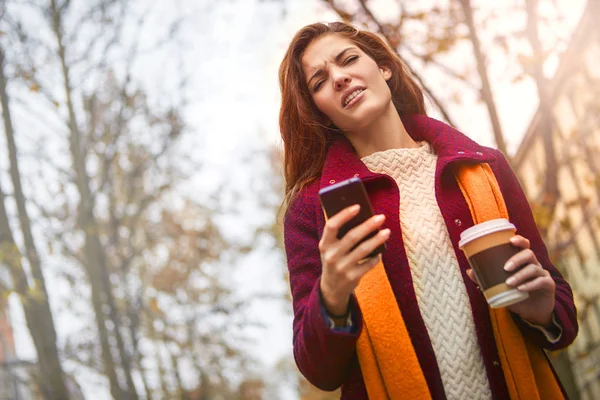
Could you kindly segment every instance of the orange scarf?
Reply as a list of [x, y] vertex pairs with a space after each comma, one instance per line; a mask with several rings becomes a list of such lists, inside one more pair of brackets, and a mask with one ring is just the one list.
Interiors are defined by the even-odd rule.
[[[357, 353], [368, 394], [370, 399], [431, 399], [429, 389], [389, 282], [382, 261], [362, 278], [355, 291], [363, 316], [363, 328], [357, 343]], [[496, 343], [502, 367], [511, 399], [533, 400], [538, 399], [563, 399], [561, 389], [541, 348], [525, 339], [506, 308], [496, 309], [489, 309]], [[478, 223], [497, 218], [508, 218], [507, 209], [497, 182], [488, 164], [462, 165], [455, 174], [462, 192], [469, 206], [474, 222]]]

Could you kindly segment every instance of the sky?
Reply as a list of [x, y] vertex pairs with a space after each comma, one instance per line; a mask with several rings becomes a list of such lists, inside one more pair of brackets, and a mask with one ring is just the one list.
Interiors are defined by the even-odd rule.
[[[338, 18], [319, 0], [291, 0], [275, 1], [245, 0], [216, 2], [203, 13], [194, 8], [192, 0], [173, 3], [198, 13], [198, 22], [188, 34], [186, 73], [190, 73], [191, 103], [187, 109], [186, 119], [194, 134], [186, 145], [201, 150], [202, 167], [180, 191], [205, 200], [224, 187], [222, 206], [232, 212], [218, 219], [227, 238], [242, 242], [249, 241], [254, 228], [274, 218], [258, 206], [260, 194], [268, 191], [270, 175], [269, 163], [260, 154], [270, 146], [281, 147], [278, 126], [279, 98], [277, 70], [286, 48], [294, 33], [304, 25], [317, 21], [332, 21]], [[490, 74], [500, 116], [511, 154], [515, 151], [537, 106], [535, 88], [529, 79], [512, 85], [509, 72], [513, 69], [501, 53], [490, 53]], [[262, 362], [263, 371], [268, 371], [283, 357], [291, 357], [291, 305], [284, 301], [255, 300], [250, 305], [251, 317], [262, 322], [265, 328], [248, 328], [248, 334], [255, 339], [248, 349]], [[243, 261], [231, 268], [231, 283], [240, 297], [251, 297], [266, 290], [279, 295], [290, 291], [282, 277], [286, 263], [280, 254], [271, 250], [273, 243], [265, 237]], [[459, 129], [483, 145], [494, 146], [487, 111], [465, 87], [451, 87], [452, 91], [460, 90], [463, 103], [449, 107]], [[13, 314], [19, 355], [28, 360], [33, 353], [22, 315], [17, 309]], [[575, 26], [584, 4], [583, 0], [556, 0], [566, 19], [566, 32]], [[415, 64], [422, 71], [431, 87], [443, 97], [450, 95], [451, 90], [446, 88], [447, 78], [432, 68]], [[109, 399], [109, 393], [102, 381], [92, 376], [85, 376], [81, 382], [88, 399]], [[504, 2], [472, 1], [482, 9], [476, 18], [502, 12], [502, 8], [517, 3], [513, 0]], [[396, 0], [373, 0], [369, 3], [379, 15], [394, 15], [397, 9]], [[470, 47], [463, 46], [445, 60], [459, 71], [470, 55]], [[161, 16], [172, 11], [170, 4], [165, 2], [155, 9], [157, 31], [161, 30]], [[525, 20], [513, 18], [492, 29], [509, 31], [523, 25]], [[281, 398], [295, 398], [289, 389], [282, 388]], [[435, 1], [406, 2], [422, 8]], [[551, 60], [546, 67], [549, 75], [556, 66], [556, 60]], [[73, 322], [61, 320], [63, 333], [70, 330], [65, 326]], [[147, 76], [148, 87], [156, 84], [153, 77]], [[481, 39], [484, 44], [492, 39], [484, 34]], [[144, 77], [144, 69], [140, 67], [139, 74]]]

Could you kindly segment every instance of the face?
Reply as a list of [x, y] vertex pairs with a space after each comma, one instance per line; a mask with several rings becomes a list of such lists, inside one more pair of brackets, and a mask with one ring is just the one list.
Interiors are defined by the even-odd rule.
[[324, 114], [340, 129], [344, 132], [353, 132], [367, 126], [391, 106], [391, 92], [386, 82], [391, 76], [391, 69], [378, 66], [376, 62], [360, 49], [352, 40], [337, 34], [329, 34], [316, 39], [306, 47], [302, 60], [302, 65], [310, 93], [318, 109]]

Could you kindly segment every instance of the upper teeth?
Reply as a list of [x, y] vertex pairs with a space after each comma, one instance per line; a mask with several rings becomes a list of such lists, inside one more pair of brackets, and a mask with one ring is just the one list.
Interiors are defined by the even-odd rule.
[[364, 90], [362, 89], [358, 89], [353, 92], [346, 98], [344, 102], [344, 106], [346, 105], [355, 97]]

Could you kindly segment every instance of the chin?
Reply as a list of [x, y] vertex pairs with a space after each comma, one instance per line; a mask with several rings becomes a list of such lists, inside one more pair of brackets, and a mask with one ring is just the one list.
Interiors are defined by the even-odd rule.
[[377, 105], [369, 106], [365, 104], [353, 115], [351, 119], [348, 119], [344, 125], [348, 126], [352, 130], [363, 129], [369, 126], [382, 115], [386, 112], [387, 107], [381, 105]]

